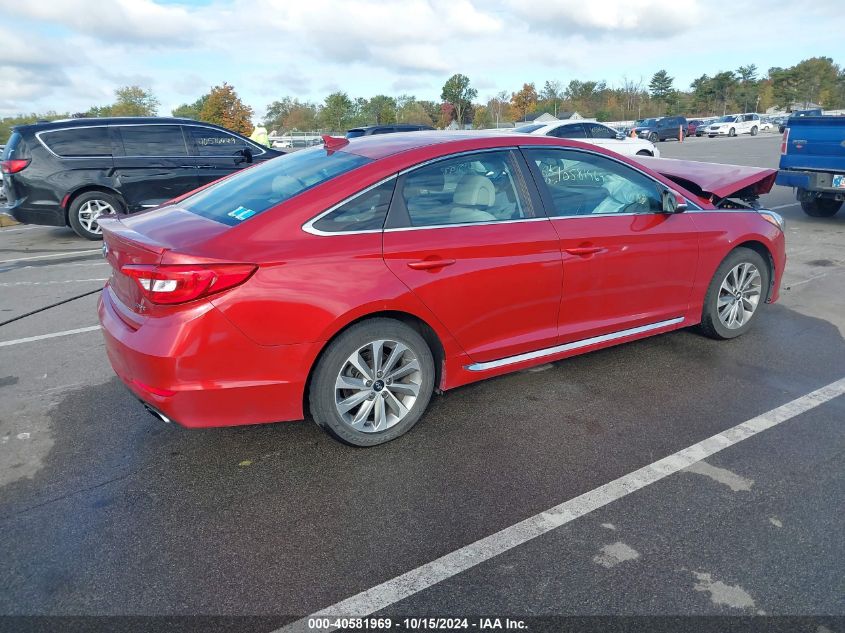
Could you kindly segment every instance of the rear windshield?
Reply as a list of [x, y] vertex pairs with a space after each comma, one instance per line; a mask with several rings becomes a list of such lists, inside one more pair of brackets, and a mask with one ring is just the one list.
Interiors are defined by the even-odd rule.
[[30, 158], [29, 150], [21, 134], [17, 132], [13, 132], [7, 142], [3, 151], [2, 156], [2, 160], [25, 159]]
[[238, 224], [330, 179], [371, 162], [368, 158], [341, 151], [328, 152], [323, 148], [311, 148], [275, 158], [237, 174], [184, 200], [179, 206], [189, 211], [231, 226]]
[[532, 124], [530, 125], [526, 125], [514, 128], [514, 133], [530, 133], [543, 127], [545, 127], [545, 124]]
[[353, 129], [346, 132], [346, 138], [350, 138], [349, 139], [363, 136], [367, 133], [364, 130], [360, 129]]

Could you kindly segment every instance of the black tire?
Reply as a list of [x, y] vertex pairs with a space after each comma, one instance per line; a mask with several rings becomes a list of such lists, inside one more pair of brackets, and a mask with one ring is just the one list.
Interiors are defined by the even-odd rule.
[[[388, 442], [404, 434], [416, 424], [426, 410], [435, 386], [435, 367], [433, 354], [423, 337], [413, 328], [399, 321], [385, 318], [374, 318], [353, 325], [336, 338], [323, 352], [314, 371], [309, 392], [310, 413], [317, 424], [337, 439], [352, 446], [365, 447], [374, 446]], [[336, 406], [336, 382], [348, 360], [356, 351], [370, 342], [385, 339], [403, 344], [412, 352], [419, 364], [420, 381], [418, 395], [405, 416], [383, 431], [365, 432], [355, 429], [343, 419]], [[372, 401], [379, 397], [374, 384]], [[389, 386], [382, 386], [383, 391], [389, 391]]]
[[647, 150], [641, 150], [637, 152], [636, 155], [643, 156], [653, 156], [653, 153]]
[[758, 133], [758, 128], [759, 127], [755, 126], [753, 128], [752, 126], [751, 133], [750, 131], [751, 136], [756, 136]]
[[[735, 338], [745, 333], [751, 326], [756, 319], [768, 293], [771, 273], [768, 262], [758, 253], [750, 248], [738, 247], [731, 252], [723, 261], [714, 274], [705, 296], [701, 322], [699, 328], [704, 335], [714, 339], [723, 340]], [[732, 269], [742, 263], [751, 263], [756, 267], [760, 275], [761, 294], [757, 305], [750, 317], [743, 325], [735, 329], [728, 328], [719, 318], [717, 307], [720, 289], [728, 274]]]
[[650, 142], [655, 143], [659, 142], [660, 139], [656, 133], [653, 132], [649, 134], [648, 139]]
[[[71, 227], [79, 236], [89, 240], [102, 240], [102, 232], [97, 232], [98, 228], [95, 220], [92, 224], [85, 218], [80, 218], [80, 213], [86, 213], [83, 209], [88, 202], [94, 205], [98, 203], [107, 205], [117, 213], [121, 214], [126, 212], [122, 203], [116, 196], [99, 191], [90, 191], [78, 195], [72, 202], [68, 210], [68, 220]], [[93, 230], [89, 230], [86, 225], [91, 226]]]
[[729, 132], [729, 136], [732, 137], [736, 136], [736, 132], [735, 128], [730, 128]]
[[822, 218], [832, 217], [839, 211], [843, 202], [828, 198], [816, 198], [811, 200], [801, 202], [801, 207], [805, 214], [811, 217]]

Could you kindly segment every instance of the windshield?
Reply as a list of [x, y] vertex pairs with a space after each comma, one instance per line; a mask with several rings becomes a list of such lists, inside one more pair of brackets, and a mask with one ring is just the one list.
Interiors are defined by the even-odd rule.
[[322, 148], [312, 148], [269, 160], [257, 166], [243, 171], [184, 200], [179, 206], [189, 211], [231, 226], [248, 219], [338, 175], [348, 172], [372, 160], [358, 155], [340, 151], [329, 152]]
[[657, 122], [657, 118], [651, 118], [647, 119], [639, 120], [635, 122], [635, 126], [638, 127], [654, 126]]
[[716, 122], [719, 123], [726, 123], [735, 122], [736, 117], [732, 115], [726, 115], [728, 116], [723, 116], [719, 118]]
[[531, 124], [529, 125], [525, 125], [518, 127], [513, 130], [516, 133], [530, 133], [539, 129], [546, 126], [543, 124]]

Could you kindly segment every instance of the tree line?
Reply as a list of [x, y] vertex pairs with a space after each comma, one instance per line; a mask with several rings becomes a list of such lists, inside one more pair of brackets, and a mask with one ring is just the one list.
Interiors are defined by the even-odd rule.
[[[454, 124], [479, 128], [499, 127], [523, 120], [529, 115], [547, 112], [556, 116], [565, 111], [577, 111], [583, 116], [603, 121], [623, 121], [670, 114], [708, 116], [743, 111], [764, 111], [773, 106], [787, 109], [794, 105], [804, 107], [815, 103], [829, 109], [845, 108], [845, 70], [828, 57], [814, 57], [787, 68], [771, 67], [764, 76], [754, 63], [697, 77], [685, 91], [675, 87], [675, 79], [662, 69], [654, 73], [648, 81], [624, 77], [613, 87], [602, 80], [572, 80], [565, 84], [557, 80], [547, 80], [539, 89], [534, 82], [524, 83], [517, 92], [502, 91], [481, 101], [469, 78], [458, 72], [443, 84], [439, 101], [418, 99], [413, 95], [376, 95], [369, 98], [353, 97], [342, 91], [335, 91], [318, 103], [287, 96], [267, 104], [262, 124], [278, 133], [319, 130], [335, 133], [363, 125], [398, 123], [421, 124], [441, 128]], [[214, 123], [247, 135], [252, 133], [254, 110], [242, 101], [232, 85], [225, 83], [211, 89], [192, 103], [183, 104], [173, 110], [171, 115]], [[3, 118], [0, 122], [0, 138], [7, 139], [11, 126], [46, 119], [91, 116], [156, 116], [161, 103], [153, 93], [138, 86], [128, 86], [115, 90], [115, 103], [72, 114], [51, 112]]]

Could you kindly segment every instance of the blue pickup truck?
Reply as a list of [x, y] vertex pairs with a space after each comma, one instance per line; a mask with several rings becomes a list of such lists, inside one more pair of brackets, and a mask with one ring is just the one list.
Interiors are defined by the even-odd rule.
[[790, 119], [782, 140], [779, 170], [776, 184], [795, 188], [797, 198], [806, 214], [813, 217], [831, 217], [839, 211], [845, 198], [845, 116], [809, 116]]

